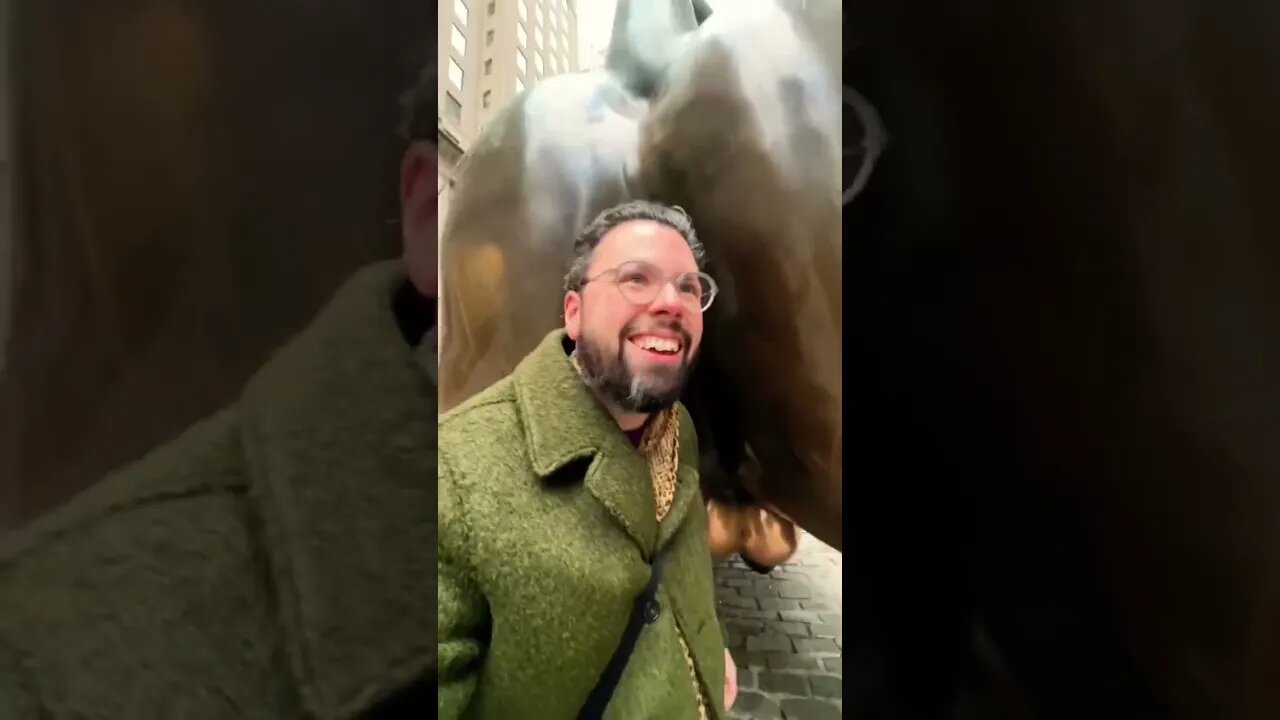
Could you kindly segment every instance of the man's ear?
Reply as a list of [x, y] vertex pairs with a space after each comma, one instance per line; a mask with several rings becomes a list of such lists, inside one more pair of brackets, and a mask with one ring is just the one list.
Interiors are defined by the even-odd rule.
[[405, 263], [411, 280], [420, 293], [428, 297], [438, 297], [438, 247], [439, 231], [437, 227], [438, 215], [438, 152], [435, 144], [424, 140], [416, 140], [409, 145], [402, 158], [399, 183], [403, 250]]
[[581, 333], [581, 294], [575, 291], [567, 291], [564, 298], [564, 325], [566, 336], [575, 343], [579, 340]]

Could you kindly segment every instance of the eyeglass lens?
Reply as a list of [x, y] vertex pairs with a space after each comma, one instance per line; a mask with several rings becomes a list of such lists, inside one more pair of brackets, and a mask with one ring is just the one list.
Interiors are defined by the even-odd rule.
[[[619, 266], [616, 272], [616, 283], [626, 299], [637, 304], [646, 304], [652, 302], [668, 280], [657, 267], [643, 261], [632, 261]], [[697, 272], [682, 273], [670, 280], [684, 303], [690, 307], [706, 310], [714, 299], [715, 289], [714, 281], [707, 273]]]

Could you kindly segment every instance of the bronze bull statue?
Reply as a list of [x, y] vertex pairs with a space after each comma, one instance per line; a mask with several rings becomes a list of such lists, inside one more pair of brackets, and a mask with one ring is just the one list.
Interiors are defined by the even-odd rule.
[[441, 240], [442, 307], [440, 376], [442, 409], [448, 409], [503, 376], [560, 320], [562, 282], [574, 236], [598, 211], [640, 196], [682, 206], [691, 213], [723, 293], [707, 316], [707, 340], [687, 398], [704, 450], [704, 486], [712, 507], [712, 547], [722, 555], [737, 549], [762, 568], [784, 561], [796, 545], [792, 520], [832, 546], [841, 548], [841, 90], [839, 78], [839, 3], [745, 2], [712, 14], [702, 2], [632, 2], [620, 1], [604, 70], [548, 78], [517, 98], [467, 153]]

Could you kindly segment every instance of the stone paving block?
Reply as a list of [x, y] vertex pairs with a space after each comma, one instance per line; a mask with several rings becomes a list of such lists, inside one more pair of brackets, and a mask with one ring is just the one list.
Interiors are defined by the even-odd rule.
[[842, 673], [842, 658], [823, 658], [822, 663], [827, 671], [832, 672], [838, 675]]
[[786, 582], [786, 583], [778, 583], [777, 590], [778, 597], [786, 599], [806, 600], [812, 597], [812, 590], [803, 583]]
[[842, 681], [840, 677], [816, 675], [809, 677], [809, 682], [814, 696], [819, 697], [835, 699], [840, 699], [842, 695]]
[[792, 640], [784, 635], [769, 633], [759, 635], [747, 638], [747, 648], [749, 652], [755, 651], [774, 652], [784, 652], [790, 650]]
[[791, 653], [784, 653], [776, 652], [767, 654], [766, 661], [767, 667], [771, 670], [793, 670], [816, 671], [820, 670], [819, 662], [817, 658], [808, 657]]
[[754, 610], [758, 608], [757, 601], [753, 598], [737, 596], [726, 596], [718, 598], [718, 603], [721, 607], [747, 609]]
[[770, 653], [763, 651], [752, 651], [748, 650], [742, 657], [746, 662], [748, 667], [763, 669], [767, 666], [767, 658]]
[[759, 689], [767, 693], [774, 693], [803, 696], [809, 696], [809, 686], [805, 677], [801, 674], [789, 673], [777, 673], [766, 671], [759, 674]]
[[804, 623], [777, 621], [769, 624], [770, 629], [773, 631], [796, 637], [810, 637], [809, 626]]
[[786, 698], [781, 701], [782, 717], [786, 720], [838, 720], [843, 717], [840, 707], [829, 702], [805, 698], [801, 699], [791, 698]]
[[837, 626], [821, 623], [807, 625], [811, 635], [816, 638], [829, 638], [833, 639], [841, 636], [841, 629]]
[[750, 609], [727, 607], [721, 609], [721, 614], [727, 619], [762, 620], [777, 620], [779, 616], [777, 611], [771, 610]]
[[738, 686], [740, 690], [753, 690], [757, 688], [756, 678], [757, 674], [755, 669], [747, 668], [737, 667], [737, 676]]
[[726, 633], [735, 633], [747, 635], [753, 635], [762, 633], [765, 629], [765, 621], [757, 619], [729, 619], [724, 622], [724, 629]]
[[836, 609], [829, 600], [823, 599], [817, 599], [807, 600], [802, 598], [803, 602], [799, 603], [804, 610], [811, 611], [832, 611]]
[[732, 716], [738, 718], [749, 718], [753, 720], [782, 720], [782, 712], [778, 702], [759, 693], [747, 691], [739, 693], [731, 712]]
[[816, 613], [799, 610], [784, 610], [779, 612], [781, 617], [784, 621], [816, 624], [821, 622], [820, 616]]
[[835, 613], [820, 613], [821, 622], [838, 626], [842, 626], [842, 615]]
[[750, 589], [745, 588], [741, 589], [742, 594], [752, 593], [750, 596], [760, 598], [778, 598], [778, 586], [773, 583], [754, 583]]
[[762, 609], [779, 611], [788, 610], [797, 610], [801, 607], [797, 600], [773, 598], [761, 598], [758, 602]]
[[739, 588], [744, 587], [750, 587], [754, 583], [749, 579], [732, 577], [723, 580], [723, 585], [727, 587]]
[[752, 584], [754, 585], [737, 588], [740, 596], [764, 599], [777, 598], [777, 591], [771, 586], [763, 586]]
[[795, 645], [797, 652], [804, 654], [839, 654], [840, 650], [836, 642], [830, 639], [808, 638], [795, 638], [791, 640]]

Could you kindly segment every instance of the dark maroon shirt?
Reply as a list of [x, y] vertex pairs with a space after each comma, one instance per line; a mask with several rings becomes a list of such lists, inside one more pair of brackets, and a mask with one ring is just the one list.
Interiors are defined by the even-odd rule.
[[625, 431], [625, 433], [634, 447], [639, 448], [643, 438], [644, 433], [652, 417], [651, 415], [641, 426], [634, 430]]

